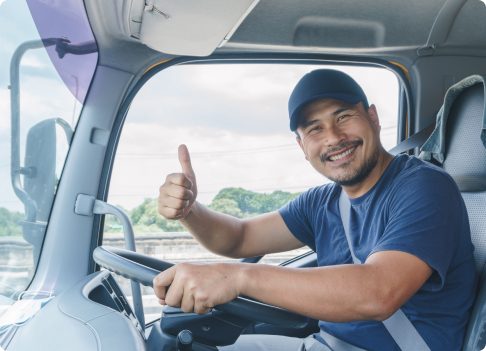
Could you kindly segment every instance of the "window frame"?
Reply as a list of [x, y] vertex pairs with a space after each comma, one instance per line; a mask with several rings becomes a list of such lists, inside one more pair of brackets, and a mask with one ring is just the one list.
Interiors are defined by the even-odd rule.
[[[111, 131], [106, 153], [98, 191], [97, 198], [106, 201], [108, 197], [111, 178], [119, 142], [122, 131], [131, 103], [143, 86], [154, 76], [163, 70], [176, 65], [213, 64], [280, 64], [331, 65], [369, 67], [383, 68], [388, 70], [396, 76], [398, 83], [399, 108], [397, 126], [397, 143], [407, 137], [411, 127], [410, 123], [414, 120], [410, 85], [406, 73], [395, 63], [377, 59], [353, 57], [324, 55], [278, 54], [232, 54], [226, 55], [219, 54], [204, 58], [180, 57], [170, 60], [164, 60], [147, 68], [138, 80], [134, 83], [121, 104]], [[104, 216], [97, 215], [94, 220], [90, 252], [91, 257], [94, 249], [102, 244], [104, 224]], [[89, 272], [95, 272], [101, 268], [91, 259]]]

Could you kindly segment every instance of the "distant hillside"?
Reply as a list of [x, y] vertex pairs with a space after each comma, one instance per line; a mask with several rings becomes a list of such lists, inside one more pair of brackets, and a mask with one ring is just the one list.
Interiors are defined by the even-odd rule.
[[[299, 194], [281, 191], [275, 191], [271, 193], [259, 193], [241, 188], [224, 188], [217, 194], [209, 205], [211, 209], [240, 218], [245, 218], [277, 210]], [[131, 211], [127, 211], [134, 226], [136, 232], [171, 232], [186, 231], [177, 221], [167, 220], [158, 214], [156, 199], [147, 198], [138, 206]], [[12, 212], [4, 208], [0, 207], [0, 236], [18, 236], [22, 234], [20, 222], [24, 219], [24, 214], [17, 212]], [[105, 216], [105, 232], [121, 232], [121, 226], [114, 216]]]
[[[245, 218], [277, 210], [299, 194], [281, 191], [275, 191], [271, 193], [259, 193], [240, 188], [224, 188], [217, 194], [209, 205], [211, 209], [240, 218]], [[135, 228], [135, 232], [156, 232], [165, 231], [169, 232], [186, 231], [177, 221], [166, 220], [158, 214], [156, 199], [147, 198], [138, 206], [129, 212], [130, 217]], [[121, 226], [113, 216], [105, 216], [105, 231], [110, 232], [117, 232], [121, 231]]]

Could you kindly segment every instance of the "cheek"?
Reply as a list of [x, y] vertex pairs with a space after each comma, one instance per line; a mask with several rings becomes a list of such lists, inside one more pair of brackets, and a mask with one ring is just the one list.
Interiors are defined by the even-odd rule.
[[305, 143], [303, 143], [303, 148], [302, 146], [305, 156], [305, 158], [308, 160], [314, 157], [315, 157], [316, 154], [319, 154], [319, 144], [312, 140], [307, 139]]

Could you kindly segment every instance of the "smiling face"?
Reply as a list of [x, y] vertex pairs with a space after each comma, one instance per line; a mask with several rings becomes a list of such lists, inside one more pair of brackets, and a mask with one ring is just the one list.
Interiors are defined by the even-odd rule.
[[361, 103], [350, 105], [340, 101], [331, 99], [324, 99], [312, 103], [305, 107], [301, 113], [301, 120], [297, 129], [298, 137], [298, 142], [304, 152], [306, 158], [318, 172], [337, 183], [347, 187], [358, 187], [364, 184], [368, 189], [378, 180], [389, 161], [389, 156], [382, 147], [379, 138], [380, 127], [376, 110], [372, 104], [367, 111]]

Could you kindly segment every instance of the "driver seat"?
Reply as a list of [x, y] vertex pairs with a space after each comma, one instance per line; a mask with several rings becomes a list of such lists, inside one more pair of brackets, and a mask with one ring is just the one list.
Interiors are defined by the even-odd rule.
[[445, 137], [445, 149], [443, 167], [453, 178], [457, 184], [461, 192], [467, 208], [469, 217], [472, 241], [475, 247], [474, 255], [477, 270], [480, 277], [476, 299], [467, 329], [462, 351], [476, 351], [483, 350], [486, 345], [486, 271], [485, 267], [486, 257], [486, 148], [481, 139], [481, 132], [483, 128], [483, 120], [485, 113], [485, 86], [481, 82], [462, 91], [454, 101], [448, 116]]

